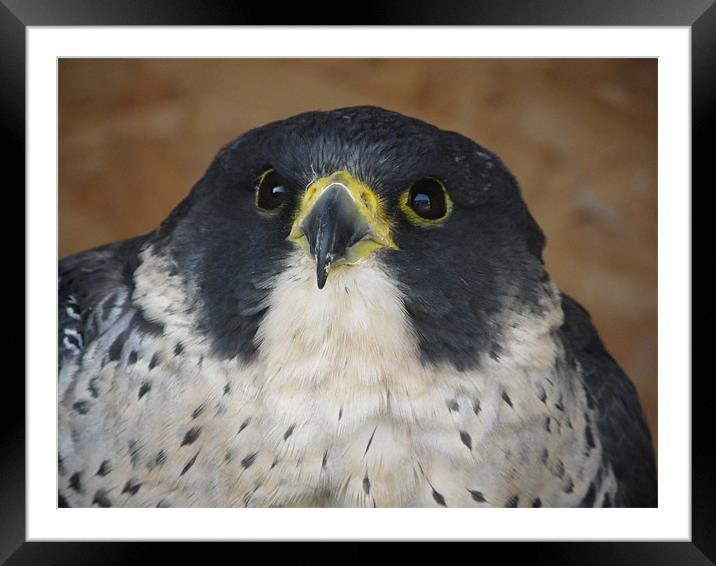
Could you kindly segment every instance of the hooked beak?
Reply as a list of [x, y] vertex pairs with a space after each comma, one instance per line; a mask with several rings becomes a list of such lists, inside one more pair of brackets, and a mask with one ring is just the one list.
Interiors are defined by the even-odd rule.
[[307, 188], [298, 214], [288, 238], [296, 243], [309, 255], [315, 259], [318, 289], [323, 289], [330, 270], [336, 266], [353, 264], [377, 250], [385, 247], [397, 249], [391, 238], [389, 224], [383, 216], [379, 200], [371, 189], [343, 170], [316, 181]]

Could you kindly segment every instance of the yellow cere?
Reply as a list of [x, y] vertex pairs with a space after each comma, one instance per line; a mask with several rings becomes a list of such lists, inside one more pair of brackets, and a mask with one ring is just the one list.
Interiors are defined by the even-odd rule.
[[340, 263], [353, 263], [380, 248], [398, 249], [391, 236], [390, 220], [383, 210], [383, 204], [381, 200], [369, 186], [361, 182], [346, 171], [338, 171], [329, 176], [318, 179], [308, 186], [303, 196], [288, 239], [299, 245], [305, 252], [309, 253], [307, 240], [300, 228], [301, 223], [327, 187], [335, 183], [339, 183], [348, 189], [361, 215], [365, 218], [371, 229], [372, 233], [371, 239], [361, 241], [353, 245], [348, 256]]
[[446, 213], [441, 217], [436, 219], [427, 219], [420, 216], [409, 205], [411, 186], [400, 195], [399, 204], [401, 210], [411, 223], [423, 228], [434, 228], [442, 225], [447, 220], [451, 213], [453, 208], [453, 203], [449, 195], [442, 182], [436, 179], [433, 179], [438, 182], [443, 189], [445, 200]]

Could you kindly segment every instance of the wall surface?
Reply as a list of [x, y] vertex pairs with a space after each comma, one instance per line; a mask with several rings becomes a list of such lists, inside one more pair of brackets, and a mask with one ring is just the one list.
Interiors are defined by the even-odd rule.
[[546, 264], [558, 285], [588, 308], [610, 352], [636, 383], [656, 441], [657, 396], [657, 60], [498, 59], [260, 60], [150, 60], [73, 59], [59, 61], [60, 96], [59, 257], [153, 229], [192, 187], [221, 146], [250, 128], [303, 111], [366, 104], [383, 106], [465, 134], [498, 154], [519, 180], [527, 204], [547, 235]]

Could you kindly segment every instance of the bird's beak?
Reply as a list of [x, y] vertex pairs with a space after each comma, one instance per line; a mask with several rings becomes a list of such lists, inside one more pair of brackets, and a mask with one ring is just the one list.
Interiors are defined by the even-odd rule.
[[358, 181], [346, 171], [340, 171], [317, 180], [306, 189], [288, 239], [294, 242], [316, 261], [317, 285], [320, 290], [324, 287], [329, 271], [334, 267], [355, 263], [380, 248], [397, 248], [391, 237], [389, 224], [383, 213], [380, 200], [368, 186]]

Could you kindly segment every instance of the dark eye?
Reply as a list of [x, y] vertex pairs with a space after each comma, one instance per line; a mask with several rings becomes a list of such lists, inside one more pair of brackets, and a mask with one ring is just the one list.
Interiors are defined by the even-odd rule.
[[274, 170], [270, 169], [260, 177], [257, 189], [256, 203], [259, 208], [266, 210], [273, 210], [279, 208], [288, 198], [288, 189], [285, 180]]
[[425, 178], [415, 183], [410, 189], [408, 197], [408, 203], [410, 207], [416, 214], [422, 218], [430, 220], [436, 220], [444, 217], [447, 212], [447, 206], [446, 193], [442, 184], [437, 180], [430, 178]]

